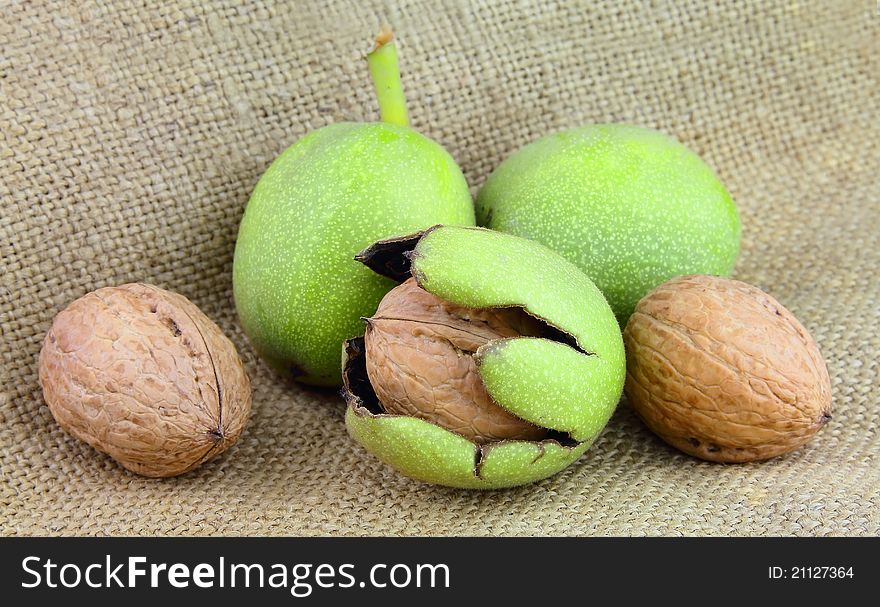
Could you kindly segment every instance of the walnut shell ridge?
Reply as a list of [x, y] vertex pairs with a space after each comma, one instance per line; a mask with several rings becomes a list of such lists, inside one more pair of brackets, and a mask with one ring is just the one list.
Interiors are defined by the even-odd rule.
[[185, 473], [224, 451], [238, 439], [248, 421], [251, 404], [250, 382], [233, 344], [207, 316], [185, 297], [147, 284], [135, 283], [95, 290], [75, 301], [56, 316], [39, 352], [39, 378], [44, 397], [54, 418], [67, 432], [109, 455], [134, 473], [152, 477], [167, 477]]
[[815, 341], [797, 319], [774, 298], [755, 287], [739, 281], [702, 275], [675, 278], [657, 287], [639, 302], [623, 333], [627, 356], [625, 391], [631, 404], [650, 429], [671, 445], [689, 454], [710, 461], [731, 463], [764, 460], [789, 452], [806, 443], [831, 418], [831, 387], [828, 371]]

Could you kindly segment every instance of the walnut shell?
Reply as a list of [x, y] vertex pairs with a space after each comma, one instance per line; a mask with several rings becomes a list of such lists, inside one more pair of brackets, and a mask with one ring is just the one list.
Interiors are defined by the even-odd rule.
[[45, 399], [55, 420], [69, 433], [112, 457], [128, 469], [144, 476], [165, 477], [186, 473], [229, 447], [238, 439], [246, 424], [251, 406], [250, 382], [233, 344], [210, 319], [185, 297], [147, 284], [134, 283], [100, 289], [81, 297], [57, 315], [43, 343], [39, 361], [39, 377]]
[[514, 416], [494, 402], [484, 387], [473, 355], [479, 347], [493, 340], [527, 335], [538, 336], [541, 330], [539, 323], [523, 311], [515, 308], [472, 309], [454, 305], [420, 288], [415, 279], [411, 278], [390, 291], [381, 302], [374, 316], [368, 320], [364, 339], [368, 377], [385, 412], [400, 415], [409, 415], [435, 423], [480, 444], [507, 439], [540, 440], [546, 436], [547, 430]]
[[625, 391], [637, 413], [653, 431], [670, 444], [691, 455], [715, 462], [742, 462], [763, 460], [787, 453], [806, 443], [830, 418], [831, 388], [827, 368], [814, 340], [792, 314], [766, 293], [743, 282], [710, 276], [696, 275], [672, 279], [653, 290], [640, 301], [623, 334], [628, 357]]

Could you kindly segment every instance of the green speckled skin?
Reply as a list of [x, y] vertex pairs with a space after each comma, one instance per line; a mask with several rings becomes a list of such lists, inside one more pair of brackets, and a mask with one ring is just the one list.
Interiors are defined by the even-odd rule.
[[673, 276], [688, 274], [730, 275], [739, 252], [740, 222], [734, 202], [711, 168], [679, 142], [657, 131], [629, 125], [607, 124], [574, 129], [546, 136], [522, 148], [499, 165], [479, 192], [476, 203], [478, 224], [542, 242], [584, 270], [602, 291], [623, 325], [639, 300], [650, 290]]
[[340, 385], [339, 345], [347, 338], [363, 332], [361, 317], [370, 315], [394, 282], [375, 274], [353, 260], [355, 254], [369, 244], [388, 235], [410, 233], [438, 223], [474, 225], [472, 201], [464, 177], [450, 155], [441, 146], [409, 128], [383, 123], [336, 123], [311, 132], [281, 154], [264, 173], [253, 192], [241, 223], [234, 257], [233, 283], [236, 306], [244, 329], [257, 351], [274, 367], [300, 381], [317, 385]]
[[[507, 409], [519, 417], [540, 426], [567, 433], [574, 439], [580, 441], [592, 440], [606, 425], [617, 401], [623, 363], [623, 351], [612, 342], [598, 350], [603, 354], [586, 356], [566, 345], [544, 339], [520, 338], [497, 341], [486, 345], [477, 352], [481, 377], [489, 393]], [[533, 364], [537, 361], [552, 361], [552, 364]], [[540, 387], [540, 398], [535, 391], [535, 387]]]
[[414, 417], [366, 414], [362, 411], [349, 407], [345, 418], [350, 434], [371, 453], [406, 476], [428, 483], [467, 489], [497, 489], [527, 484], [556, 474], [579, 458], [591, 445], [592, 441], [581, 443], [574, 447], [564, 447], [551, 440], [541, 442], [505, 441], [482, 447], [485, 453], [478, 471], [475, 464], [479, 450], [478, 446], [464, 438], [440, 427]]
[[452, 487], [494, 489], [530, 483], [561, 471], [584, 453], [605, 426], [620, 399], [625, 375], [624, 348], [618, 324], [604, 297], [586, 275], [557, 254], [535, 242], [486, 229], [448, 226], [431, 229], [417, 243], [412, 255], [411, 271], [425, 290], [456, 304], [475, 308], [520, 306], [576, 339], [578, 347], [544, 338], [522, 337], [490, 341], [476, 353], [481, 379], [495, 402], [521, 418], [568, 435], [575, 442], [563, 444], [553, 439], [536, 442], [510, 440], [479, 446], [439, 426], [412, 417], [370, 413], [366, 408], [350, 405], [345, 418], [351, 435], [379, 458], [411, 478]]

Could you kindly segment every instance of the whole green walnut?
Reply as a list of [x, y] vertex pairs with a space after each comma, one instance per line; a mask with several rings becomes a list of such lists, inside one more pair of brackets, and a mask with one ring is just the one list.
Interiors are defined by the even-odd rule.
[[377, 40], [378, 47], [370, 56], [384, 123], [338, 123], [311, 132], [283, 152], [264, 173], [251, 195], [240, 226], [233, 263], [233, 283], [236, 306], [244, 330], [261, 356], [279, 371], [307, 384], [336, 385], [340, 384], [339, 347], [343, 340], [363, 330], [360, 318], [372, 313], [393, 282], [351, 261], [353, 256], [365, 246], [390, 234], [405, 234], [439, 223], [474, 225], [473, 203], [464, 176], [450, 155], [438, 144], [406, 126], [407, 122], [391, 35]]
[[586, 452], [609, 420], [622, 393], [625, 371], [624, 349], [619, 326], [603, 295], [582, 271], [543, 245], [510, 235], [474, 227], [437, 226], [408, 237], [379, 241], [357, 257], [372, 269], [404, 283], [389, 292], [367, 324], [366, 335], [345, 342], [343, 362], [344, 394], [348, 403], [346, 422], [350, 434], [372, 454], [413, 479], [454, 487], [488, 489], [521, 485], [554, 475]]
[[481, 189], [476, 200], [477, 224], [542, 242], [582, 269], [602, 291], [623, 326], [638, 302], [651, 289], [674, 276], [690, 274], [730, 275], [739, 252], [740, 222], [734, 202], [711, 168], [681, 143], [657, 131], [625, 124], [604, 124], [578, 128], [546, 136], [522, 148], [500, 164]]

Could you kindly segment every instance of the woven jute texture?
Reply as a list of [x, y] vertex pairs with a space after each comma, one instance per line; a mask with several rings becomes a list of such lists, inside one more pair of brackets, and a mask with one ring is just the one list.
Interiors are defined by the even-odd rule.
[[[73, 534], [591, 535], [860, 535], [880, 533], [880, 365], [880, 15], [873, 0], [846, 2], [600, 2], [566, 3], [412, 1], [371, 6], [361, 1], [301, 2], [24, 2], [0, 0], [0, 309], [2, 376], [0, 399], [0, 530], [4, 535]], [[377, 120], [377, 111], [363, 56], [383, 21], [397, 30], [413, 126], [442, 143], [459, 161], [474, 191], [501, 160], [520, 146], [548, 132], [586, 123], [620, 121], [655, 127], [679, 138], [714, 166], [740, 206], [744, 247], [734, 276], [768, 290], [802, 320], [821, 346], [833, 380], [833, 420], [803, 449], [768, 463], [730, 466], [703, 463], [673, 451], [644, 428], [624, 401], [596, 445], [577, 463], [555, 477], [525, 488], [481, 493], [436, 488], [407, 480], [368, 455], [345, 434], [342, 400], [332, 391], [311, 391], [279, 380], [257, 358], [238, 325], [231, 293], [231, 266], [237, 227], [251, 190], [273, 157], [310, 130], [340, 120]], [[185, 294], [217, 321], [241, 351], [254, 385], [253, 417], [240, 442], [226, 454], [187, 476], [168, 480], [141, 479], [62, 431], [50, 416], [37, 383], [37, 354], [54, 314], [92, 288], [142, 280]]]

